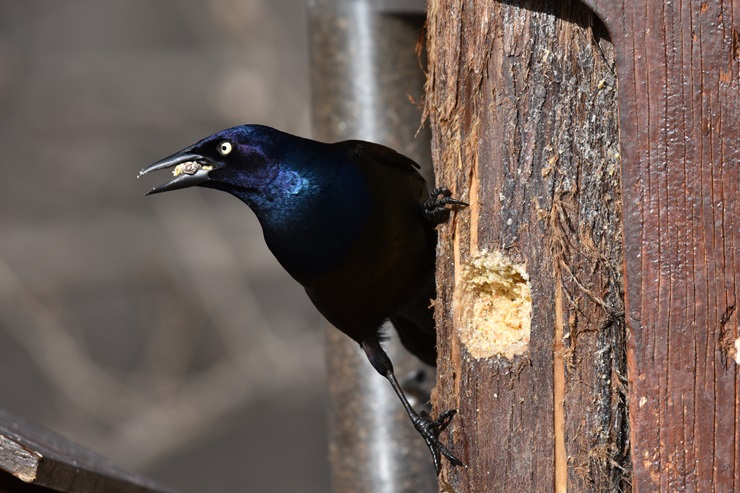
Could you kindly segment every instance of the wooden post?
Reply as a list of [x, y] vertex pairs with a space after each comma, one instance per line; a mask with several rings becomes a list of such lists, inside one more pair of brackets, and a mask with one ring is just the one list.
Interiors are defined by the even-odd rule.
[[470, 467], [443, 470], [442, 482], [458, 493], [484, 491], [740, 491], [740, 420], [736, 343], [738, 336], [737, 291], [740, 279], [740, 240], [737, 203], [740, 198], [740, 73], [740, 2], [587, 1], [593, 12], [574, 2], [467, 0], [430, 0], [428, 28], [429, 68], [426, 109], [431, 121], [437, 180], [472, 205], [441, 228], [438, 273], [439, 374], [435, 407], [460, 409], [448, 438]]

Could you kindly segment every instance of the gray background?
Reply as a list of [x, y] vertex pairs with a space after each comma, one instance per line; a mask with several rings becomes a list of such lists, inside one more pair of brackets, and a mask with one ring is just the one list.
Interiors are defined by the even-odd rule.
[[229, 196], [206, 190], [191, 190], [144, 198], [142, 193], [167, 177], [161, 173], [136, 180], [140, 168], [220, 129], [244, 122], [264, 123], [300, 135], [310, 135], [305, 10], [303, 0], [210, 0], [204, 1], [96, 0], [1, 0], [0, 5], [0, 397], [0, 408], [58, 431], [126, 466], [186, 492], [233, 491], [319, 492], [328, 490], [324, 374], [320, 319], [299, 287], [280, 269], [264, 245], [256, 220], [245, 206]]

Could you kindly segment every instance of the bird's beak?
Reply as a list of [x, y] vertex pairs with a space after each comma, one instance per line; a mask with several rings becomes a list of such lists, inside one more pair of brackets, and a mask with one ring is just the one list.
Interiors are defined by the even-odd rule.
[[157, 162], [142, 170], [138, 175], [138, 178], [150, 172], [166, 169], [174, 167], [173, 173], [175, 178], [164, 184], [154, 188], [144, 195], [148, 195], [195, 186], [199, 185], [209, 180], [208, 172], [215, 169], [216, 165], [206, 158], [198, 154], [184, 151], [179, 152]]

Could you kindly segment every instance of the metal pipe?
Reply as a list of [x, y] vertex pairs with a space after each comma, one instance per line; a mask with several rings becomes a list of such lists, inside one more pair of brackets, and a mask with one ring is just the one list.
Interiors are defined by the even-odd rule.
[[[420, 125], [420, 110], [409, 100], [409, 96], [420, 102], [425, 78], [415, 49], [425, 21], [425, 0], [309, 0], [309, 20], [314, 138], [329, 142], [354, 138], [385, 144], [414, 159], [427, 169], [427, 176], [431, 178], [430, 135], [424, 129], [416, 135]], [[332, 489], [336, 492], [406, 493], [437, 490], [437, 483], [430, 455], [422, 439], [414, 429], [386, 379], [375, 373], [356, 343], [333, 328], [326, 331], [326, 341], [329, 390], [330, 458]], [[393, 336], [386, 346], [400, 380], [421, 370], [426, 374], [430, 387], [434, 382], [434, 369], [425, 366], [404, 350]], [[396, 335], [389, 326], [387, 334]]]

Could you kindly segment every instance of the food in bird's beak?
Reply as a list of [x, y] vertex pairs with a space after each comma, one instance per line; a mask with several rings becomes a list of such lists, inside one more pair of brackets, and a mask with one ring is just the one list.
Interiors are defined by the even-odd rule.
[[189, 161], [184, 163], [178, 164], [173, 170], [173, 176], [180, 176], [181, 174], [194, 175], [198, 170], [202, 169], [205, 171], [209, 171], [213, 169], [213, 166], [203, 166], [198, 163], [194, 161]]

